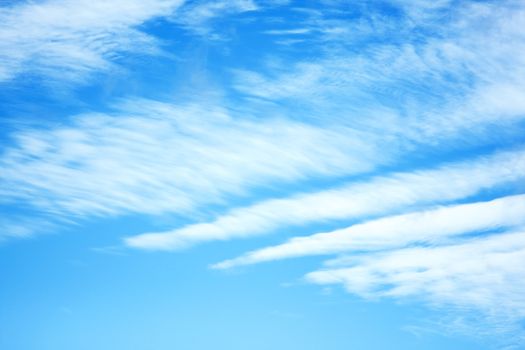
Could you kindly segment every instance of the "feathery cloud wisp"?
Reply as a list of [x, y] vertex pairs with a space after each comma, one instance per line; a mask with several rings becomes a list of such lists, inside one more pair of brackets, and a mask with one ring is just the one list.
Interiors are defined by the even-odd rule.
[[40, 74], [57, 79], [79, 80], [85, 78], [89, 72], [108, 69], [122, 52], [154, 53], [158, 48], [154, 37], [140, 30], [138, 26], [152, 19], [172, 14], [184, 2], [180, 0], [119, 0], [115, 1], [83, 0], [78, 1], [64, 0], [52, 0], [38, 3], [24, 2], [10, 6], [0, 7], [0, 82], [10, 80], [21, 74], [29, 72]]
[[434, 169], [395, 174], [374, 178], [367, 182], [349, 184], [343, 187], [307, 194], [297, 195], [291, 198], [267, 200], [248, 207], [235, 209], [212, 222], [195, 224], [171, 231], [143, 234], [126, 239], [126, 244], [135, 248], [169, 250], [184, 248], [201, 242], [239, 238], [268, 233], [283, 227], [340, 219], [359, 219], [393, 212], [412, 207], [452, 201], [473, 195], [484, 189], [525, 178], [525, 150], [514, 151], [497, 153], [491, 156], [447, 165]]
[[449, 246], [410, 248], [339, 259], [328, 263], [328, 268], [306, 274], [306, 280], [319, 284], [343, 284], [348, 291], [365, 297], [417, 297], [438, 304], [446, 304], [483, 310], [490, 315], [507, 317], [511, 319], [518, 319], [525, 316], [525, 267], [521, 263], [525, 258], [525, 232], [517, 231], [480, 238]]
[[113, 114], [89, 114], [76, 117], [70, 125], [50, 128], [46, 130], [26, 130], [12, 136], [15, 142], [0, 158], [0, 193], [3, 202], [20, 202], [31, 205], [40, 211], [63, 217], [82, 217], [90, 215], [116, 215], [133, 212], [143, 214], [186, 213], [205, 204], [219, 203], [227, 197], [246, 194], [248, 189], [266, 185], [275, 181], [298, 181], [317, 176], [331, 176], [368, 170], [379, 160], [371, 144], [366, 144], [354, 133], [352, 138], [345, 130], [316, 127], [312, 125], [281, 119], [254, 120], [249, 118], [233, 118], [227, 110], [192, 106], [181, 106], [144, 100], [129, 101]]
[[445, 242], [455, 237], [468, 233], [489, 231], [502, 228], [510, 228], [525, 224], [525, 194], [500, 198], [487, 202], [480, 202], [448, 206], [436, 209], [383, 218], [366, 222], [335, 231], [315, 234], [310, 236], [293, 238], [282, 244], [253, 251], [234, 259], [224, 261], [213, 265], [214, 268], [223, 269], [238, 266], [302, 256], [334, 254], [350, 251], [382, 250], [402, 247], [412, 244], [433, 244]]

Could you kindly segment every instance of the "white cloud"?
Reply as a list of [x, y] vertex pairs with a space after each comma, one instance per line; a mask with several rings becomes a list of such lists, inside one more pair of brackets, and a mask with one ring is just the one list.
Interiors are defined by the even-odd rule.
[[147, 233], [126, 239], [126, 244], [135, 248], [168, 250], [184, 248], [202, 242], [246, 237], [268, 233], [281, 227], [300, 225], [339, 219], [361, 219], [370, 216], [403, 210], [412, 207], [456, 200], [476, 194], [481, 190], [523, 179], [525, 175], [525, 150], [498, 153], [489, 157], [483, 157], [461, 163], [449, 164], [435, 169], [393, 174], [390, 176], [376, 177], [367, 182], [349, 184], [338, 188], [307, 194], [297, 195], [291, 198], [267, 200], [248, 207], [235, 209], [212, 222], [195, 224], [171, 231], [152, 233]]
[[[336, 35], [326, 50], [326, 36], [319, 34], [319, 48], [313, 59], [304, 59], [292, 64], [285, 60], [280, 64], [272, 64], [261, 70], [240, 69], [236, 71], [235, 88], [249, 97], [272, 101], [299, 103], [313, 117], [324, 117], [328, 110], [347, 123], [371, 128], [386, 135], [425, 144], [444, 144], [453, 136], [486, 136], [476, 139], [472, 137], [468, 142], [483, 142], [494, 137], [494, 125], [500, 126], [523, 120], [525, 113], [525, 58], [525, 32], [522, 25], [525, 15], [525, 6], [516, 3], [506, 2], [507, 7], [492, 3], [465, 4], [447, 8], [448, 1], [430, 4], [399, 2], [410, 13], [409, 20], [390, 23], [391, 19], [381, 17], [383, 26], [394, 26], [387, 31], [390, 39], [386, 43], [356, 44], [357, 49], [348, 44], [348, 35]], [[360, 41], [360, 33], [376, 33], [374, 14], [363, 14], [369, 21], [368, 27], [363, 28], [362, 20], [358, 22], [348, 21], [345, 29]], [[314, 28], [320, 33], [323, 26], [330, 29], [332, 24], [316, 20]], [[424, 41], [414, 39], [419, 31], [429, 32]], [[388, 120], [382, 110], [391, 110], [392, 119]], [[380, 32], [379, 39], [384, 39], [386, 33]], [[447, 11], [446, 18], [440, 11]]]
[[7, 81], [21, 74], [29, 72], [41, 74], [58, 79], [71, 79], [76, 80], [85, 78], [89, 72], [108, 69], [122, 52], [153, 53], [157, 50], [156, 39], [137, 28], [143, 23], [158, 17], [171, 15], [183, 0], [120, 0], [112, 1], [90, 0], [51, 0], [41, 2], [21, 2], [15, 5], [0, 7], [0, 81]]
[[525, 224], [525, 195], [518, 195], [501, 198], [487, 202], [481, 202], [448, 206], [436, 209], [377, 219], [334, 231], [303, 237], [296, 237], [282, 244], [253, 251], [234, 259], [215, 264], [214, 268], [229, 268], [240, 265], [254, 264], [262, 262], [302, 256], [333, 254], [349, 251], [381, 250], [402, 247], [412, 244], [433, 244], [446, 242], [454, 237], [468, 233], [514, 227]]
[[445, 304], [478, 309], [495, 316], [502, 315], [512, 318], [525, 318], [525, 266], [521, 263], [525, 258], [525, 234], [522, 230], [510, 233], [498, 234], [483, 238], [473, 239], [466, 242], [448, 246], [410, 248], [372, 254], [355, 256], [329, 263], [334, 266], [306, 274], [307, 281], [319, 284], [343, 284], [348, 291], [366, 297], [416, 297], [437, 304]]
[[69, 126], [50, 127], [44, 130], [25, 130], [13, 135], [14, 145], [6, 149], [0, 159], [0, 194], [3, 201], [33, 205], [38, 210], [58, 216], [117, 215], [130, 212], [146, 214], [186, 213], [205, 204], [218, 203], [232, 195], [239, 196], [246, 195], [246, 190], [276, 182], [301, 181], [312, 177], [331, 176], [369, 170], [379, 158], [373, 145], [365, 144], [357, 134], [343, 129], [323, 128], [289, 120], [269, 118], [262, 120], [231, 116], [227, 110], [212, 107], [180, 106], [145, 100], [136, 100], [125, 103], [113, 114], [87, 114], [74, 118]]
[[211, 26], [210, 21], [229, 14], [236, 14], [258, 10], [257, 4], [251, 0], [215, 0], [213, 1], [198, 1], [187, 3], [176, 16], [173, 16], [172, 20], [201, 35], [206, 35], [210, 38], [218, 38], [217, 34], [211, 36]]
[[46, 232], [57, 231], [58, 229], [57, 225], [43, 218], [37, 217], [29, 217], [22, 215], [4, 215], [0, 220], [0, 244], [5, 240], [14, 238], [21, 239], [29, 238], [36, 232]]
[[307, 34], [311, 32], [311, 29], [307, 28], [297, 28], [293, 29], [285, 29], [277, 30], [279, 29], [272, 30], [268, 30], [264, 32], [265, 34], [274, 35], [298, 35]]

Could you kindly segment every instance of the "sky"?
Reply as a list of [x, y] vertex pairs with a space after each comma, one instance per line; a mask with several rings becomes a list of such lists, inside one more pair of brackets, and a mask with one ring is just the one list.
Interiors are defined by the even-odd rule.
[[525, 349], [525, 2], [518, 0], [214, 0], [4, 0], [0, 2], [0, 350], [37, 350], [316, 349], [440, 349], [455, 350]]

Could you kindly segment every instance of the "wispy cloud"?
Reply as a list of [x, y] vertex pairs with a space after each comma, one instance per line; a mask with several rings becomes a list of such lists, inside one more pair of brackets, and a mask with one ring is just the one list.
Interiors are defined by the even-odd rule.
[[[221, 270], [269, 261], [318, 255], [331, 256], [320, 269], [306, 274], [306, 281], [320, 285], [342, 284], [348, 292], [364, 297], [425, 300], [433, 305], [480, 310], [487, 317], [511, 322], [525, 318], [525, 240], [525, 151], [523, 147], [525, 119], [525, 3], [517, 1], [358, 1], [349, 6], [345, 1], [295, 2], [288, 8], [275, 9], [288, 0], [114, 0], [45, 0], [41, 1], [10, 1], [0, 6], [0, 84], [9, 84], [29, 78], [45, 84], [49, 81], [90, 82], [97, 74], [126, 66], [138, 55], [156, 56], [162, 64], [178, 52], [166, 52], [182, 41], [181, 59], [168, 69], [152, 65], [132, 78], [138, 84], [144, 83], [151, 99], [127, 97], [111, 107], [89, 96], [106, 87], [90, 86], [83, 102], [91, 112], [68, 116], [53, 124], [46, 118], [26, 117], [34, 127], [22, 126], [6, 134], [0, 156], [0, 205], [5, 216], [0, 219], [0, 240], [29, 237], [38, 232], [87, 219], [139, 215], [150, 220], [143, 232], [91, 250], [98, 253], [133, 256], [131, 249], [176, 251], [207, 242], [222, 241], [282, 233], [282, 244], [272, 243], [210, 266]], [[169, 90], [155, 91], [154, 81], [141, 80], [150, 71], [162, 76]], [[155, 225], [153, 221], [166, 214], [180, 222], [176, 227]], [[38, 105], [29, 90], [18, 97]], [[202, 45], [207, 53], [196, 58], [192, 50]], [[183, 77], [207, 76], [195, 83]]]
[[125, 0], [111, 1], [89, 0], [74, 1], [66, 0], [51, 0], [42, 2], [21, 2], [7, 6], [0, 7], [0, 81], [7, 81], [25, 73], [35, 73], [56, 79], [63, 79], [77, 80], [86, 78], [89, 72], [107, 70], [124, 52], [147, 53], [151, 54], [157, 52], [157, 43], [155, 38], [141, 30], [139, 26], [147, 21], [163, 16], [170, 15], [182, 4], [183, 0]]
[[464, 243], [447, 246], [410, 248], [353, 257], [328, 263], [331, 267], [310, 273], [305, 277], [311, 282], [321, 284], [343, 284], [348, 291], [366, 297], [415, 297], [439, 304], [449, 304], [480, 309], [492, 315], [505, 315], [518, 319], [525, 316], [525, 298], [523, 294], [525, 277], [525, 269], [521, 263], [525, 257], [525, 234], [521, 230], [508, 233], [470, 240]]
[[[241, 69], [236, 71], [235, 87], [250, 98], [302, 104], [309, 107], [310, 116], [319, 117], [319, 113], [329, 110], [346, 122], [378, 129], [385, 133], [420, 142], [445, 142], [451, 133], [483, 135], [482, 141], [492, 136], [493, 126], [523, 120], [525, 109], [523, 92], [525, 84], [525, 43], [522, 23], [525, 16], [525, 7], [511, 1], [505, 7], [492, 3], [467, 3], [451, 8], [445, 2], [430, 6], [401, 2], [409, 15], [390, 24], [391, 18], [381, 18], [383, 25], [394, 25], [389, 30], [390, 40], [378, 43], [373, 40], [348, 44], [348, 36], [336, 34], [326, 50], [326, 37], [319, 34], [308, 38], [308, 43], [320, 42], [313, 59], [301, 59], [291, 65], [286, 59], [280, 64], [273, 63], [259, 70]], [[348, 33], [374, 33], [374, 14], [367, 23], [348, 21], [345, 25]], [[443, 25], [443, 11], [447, 11], [447, 26]], [[425, 40], [417, 40], [421, 32], [426, 33]], [[315, 25], [331, 28], [329, 23]], [[385, 112], [390, 111], [390, 121]]]
[[[129, 238], [148, 249], [164, 246], [173, 249], [208, 240], [221, 240], [279, 231], [304, 233], [307, 224], [331, 222], [332, 226], [343, 225], [334, 220], [353, 220], [353, 226], [328, 232], [293, 238], [282, 244], [256, 250], [211, 266], [220, 269], [280, 259], [313, 255], [336, 255], [338, 259], [327, 262], [325, 268], [305, 275], [308, 281], [319, 284], [343, 284], [349, 292], [368, 298], [389, 297], [399, 300], [425, 300], [434, 305], [481, 311], [486, 319], [498, 320], [500, 329], [517, 330], [512, 324], [525, 317], [525, 300], [522, 295], [525, 270], [516, 264], [525, 258], [523, 226], [525, 207], [523, 188], [523, 152], [506, 153], [507, 161], [499, 155], [432, 170], [411, 170], [323, 192], [264, 202], [245, 208], [236, 209], [212, 222], [187, 226], [162, 235], [155, 234]], [[345, 22], [329, 11], [304, 10], [311, 17], [299, 26], [295, 23], [265, 32], [280, 40], [286, 35], [286, 50], [303, 49], [306, 42], [316, 54], [295, 61], [272, 59], [261, 69], [242, 68], [236, 71], [235, 88], [246, 97], [293, 108], [299, 104], [306, 115], [314, 120], [331, 114], [343, 124], [382, 135], [400, 146], [409, 158], [410, 150], [447, 149], [451, 147], [470, 157], [468, 149], [474, 145], [498, 147], [511, 144], [522, 131], [525, 112], [525, 33], [523, 25], [525, 8], [521, 2], [453, 2], [444, 0], [435, 2], [415, 1], [395, 1], [396, 15], [390, 16], [370, 5], [371, 12], [361, 13], [357, 6], [348, 11], [360, 14]], [[501, 178], [495, 173], [506, 168], [513, 169]], [[507, 164], [501, 169], [496, 164], [501, 161]]]
[[44, 232], [48, 233], [54, 230], [58, 230], [59, 226], [58, 224], [52, 222], [46, 218], [33, 216], [29, 217], [25, 215], [4, 215], [0, 220], [0, 243], [10, 239], [24, 239], [32, 237], [37, 232], [43, 233]]
[[264, 32], [265, 34], [274, 35], [296, 35], [307, 34], [311, 32], [312, 31], [308, 28], [297, 28], [293, 29], [287, 29], [277, 30], [279, 29], [269, 30]]
[[173, 21], [182, 25], [192, 31], [200, 35], [204, 35], [211, 39], [217, 39], [221, 36], [212, 32], [213, 25], [211, 22], [215, 19], [220, 18], [226, 15], [231, 15], [258, 10], [259, 9], [258, 5], [253, 0], [216, 0], [214, 1], [200, 1], [188, 2], [177, 15], [172, 17]]
[[126, 244], [136, 248], [170, 250], [184, 248], [202, 242], [246, 237], [269, 233], [277, 229], [293, 225], [303, 225], [330, 220], [345, 219], [359, 219], [404, 210], [408, 208], [452, 201], [473, 195], [482, 190], [510, 183], [525, 178], [525, 152], [521, 150], [497, 153], [491, 156], [442, 166], [434, 169], [394, 174], [371, 179], [367, 182], [353, 183], [337, 188], [306, 194], [297, 195], [290, 198], [267, 200], [249, 207], [235, 209], [212, 222], [195, 224], [168, 232], [148, 233], [126, 239]]
[[492, 201], [455, 205], [369, 221], [346, 228], [324, 233], [320, 233], [309, 236], [293, 238], [283, 244], [250, 252], [238, 258], [225, 261], [212, 266], [221, 269], [237, 266], [302, 256], [334, 254], [349, 251], [382, 250], [403, 247], [412, 244], [442, 244], [457, 236], [469, 233], [484, 232], [503, 228], [507, 229], [525, 224], [525, 195], [516, 195], [497, 199]]
[[183, 106], [145, 100], [129, 100], [112, 114], [88, 114], [75, 117], [70, 125], [23, 131], [13, 135], [14, 144], [6, 150], [0, 158], [0, 192], [3, 202], [24, 203], [44, 212], [60, 216], [117, 215], [131, 212], [144, 214], [181, 213], [190, 211], [205, 204], [218, 203], [230, 196], [247, 195], [247, 190], [277, 182], [301, 181], [313, 177], [333, 176], [369, 170], [379, 159], [373, 146], [365, 143], [359, 137], [353, 138], [345, 129], [323, 128], [283, 119], [256, 120], [239, 116], [233, 117], [228, 110], [220, 108], [204, 108], [193, 105]]

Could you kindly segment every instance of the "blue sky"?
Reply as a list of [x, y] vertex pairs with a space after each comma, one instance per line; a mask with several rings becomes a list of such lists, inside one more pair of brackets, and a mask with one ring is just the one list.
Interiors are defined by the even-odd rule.
[[43, 1], [2, 1], [0, 14], [0, 348], [12, 350], [108, 349], [525, 349], [525, 63], [525, 4], [521, 1], [390, 0], [322, 1], [255, 0], [207, 1], [157, 0], [51, 0]]

